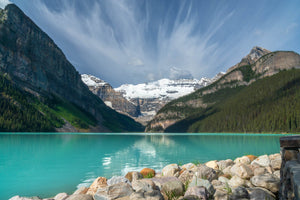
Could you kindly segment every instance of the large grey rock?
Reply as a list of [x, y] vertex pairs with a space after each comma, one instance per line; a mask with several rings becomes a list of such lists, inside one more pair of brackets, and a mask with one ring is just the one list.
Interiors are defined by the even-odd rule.
[[208, 199], [210, 195], [206, 189], [205, 187], [197, 186], [192, 186], [194, 187], [189, 187], [187, 191], [185, 192], [184, 199], [189, 197], [190, 196], [194, 196], [198, 198], [199, 199]]
[[140, 200], [145, 199], [144, 194], [144, 192], [133, 192], [130, 196], [129, 198], [133, 200]]
[[166, 195], [170, 194], [169, 195], [179, 196], [183, 195], [184, 191], [184, 185], [180, 182], [182, 181], [177, 180], [175, 181], [170, 181], [163, 184], [162, 187], [161, 191], [165, 193]]
[[223, 170], [229, 166], [235, 165], [234, 164], [234, 162], [230, 159], [226, 159], [228, 160], [222, 160], [217, 162], [218, 166], [219, 166], [219, 170]]
[[193, 176], [193, 178], [188, 188], [196, 186], [201, 186], [206, 188], [208, 192], [212, 195], [214, 192], [214, 188], [210, 182], [210, 181], [203, 179], [196, 177], [198, 176]]
[[127, 183], [121, 182], [116, 184], [115, 184], [108, 187], [107, 189], [107, 193], [110, 198], [114, 199], [123, 197], [128, 196], [130, 196], [133, 192], [132, 187]]
[[237, 163], [246, 164], [250, 164], [251, 162], [250, 158], [249, 158], [246, 156], [241, 156], [243, 157], [239, 157], [234, 160], [234, 163], [239, 164]]
[[156, 186], [155, 185], [153, 181], [149, 179], [143, 179], [141, 180], [134, 180], [132, 183], [132, 187], [134, 191], [135, 189], [135, 192], [150, 192], [154, 190]]
[[83, 194], [77, 194], [75, 195], [71, 195], [65, 200], [93, 200], [93, 197], [91, 195]]
[[83, 186], [83, 187], [78, 188], [73, 194], [75, 195], [76, 194], [86, 194], [89, 188]]
[[226, 168], [222, 170], [223, 174], [232, 175], [231, 172], [231, 170], [232, 166], [230, 166], [226, 167]]
[[217, 163], [217, 160], [213, 160], [213, 161], [206, 162], [205, 164], [206, 166], [211, 168], [215, 170], [219, 170], [219, 167]]
[[102, 193], [98, 192], [94, 195], [94, 200], [111, 200], [111, 198], [106, 194], [108, 193], [100, 192]]
[[210, 180], [208, 181], [211, 181], [218, 178], [217, 172], [213, 169], [208, 167], [205, 165], [202, 165], [198, 166], [196, 171], [195, 174], [198, 178]]
[[251, 168], [245, 164], [241, 163], [236, 163], [238, 164], [233, 165], [230, 170], [232, 175], [236, 175], [240, 177], [240, 178], [244, 178], [244, 179], [252, 177], [254, 174]]
[[275, 175], [271, 174], [262, 174], [264, 175], [255, 176], [250, 179], [251, 183], [255, 186], [265, 188], [271, 191], [272, 192], [278, 192], [279, 189], [280, 179], [278, 179]]
[[276, 196], [272, 193], [269, 191], [263, 188], [255, 187], [257, 188], [250, 188], [249, 191], [250, 196], [250, 200], [275, 200], [276, 198]]
[[178, 177], [180, 181], [184, 184], [186, 184], [190, 183], [195, 173], [194, 171], [190, 170], [186, 170]]
[[132, 188], [128, 183], [121, 182], [116, 184], [106, 187], [108, 188], [102, 188], [98, 189], [97, 193], [94, 195], [94, 199], [97, 200], [108, 200], [120, 198], [128, 196], [128, 197], [133, 193], [133, 189]]
[[226, 183], [224, 183], [218, 180], [213, 180], [211, 183], [216, 191], [216, 189], [218, 189], [222, 190], [223, 189], [226, 187]]
[[268, 155], [264, 155], [260, 156], [251, 162], [251, 164], [257, 164], [264, 167], [268, 167], [271, 163], [269, 158]]
[[231, 197], [230, 195], [230, 200], [248, 199], [249, 199], [250, 196], [249, 195], [248, 190], [247, 192], [246, 188], [239, 186], [241, 187], [238, 187], [234, 189], [233, 189]]
[[65, 200], [68, 196], [68, 194], [66, 193], [61, 193], [57, 194], [54, 198], [54, 200]]
[[134, 171], [133, 172], [129, 172], [125, 175], [125, 179], [126, 178], [131, 182], [135, 180], [138, 180], [143, 179], [143, 175], [141, 173]]
[[263, 167], [262, 166], [256, 163], [251, 163], [250, 166], [253, 171], [257, 168]]
[[281, 156], [279, 153], [277, 154], [275, 154], [269, 155], [270, 163], [271, 166], [274, 171], [276, 170], [280, 170], [282, 161]]
[[245, 184], [245, 180], [241, 178], [240, 177], [235, 175], [236, 176], [234, 176], [229, 180], [228, 185], [232, 188], [236, 188], [240, 186], [244, 186]]
[[178, 178], [174, 177], [161, 177], [159, 178], [153, 178], [151, 179], [160, 190], [166, 194], [170, 194], [178, 196], [182, 195], [184, 191], [184, 186], [183, 184]]
[[221, 176], [217, 179], [221, 182], [224, 183], [228, 183], [229, 181], [229, 179], [225, 177]]
[[179, 175], [177, 172], [181, 171], [180, 170], [180, 167], [176, 164], [170, 164], [166, 166], [162, 169], [162, 176], [175, 176], [176, 173]]
[[178, 200], [198, 200], [200, 199], [196, 196], [188, 195], [190, 196], [182, 196], [177, 199]]
[[214, 200], [228, 200], [229, 199], [229, 195], [226, 191], [218, 189], [217, 189], [215, 193], [214, 194]]
[[164, 199], [161, 193], [157, 190], [154, 190], [150, 192], [144, 192], [132, 193], [129, 198], [131, 199], [129, 200], [164, 200]]
[[259, 167], [255, 168], [253, 172], [254, 172], [254, 176], [262, 175], [268, 173], [269, 173], [267, 169], [264, 167]]
[[107, 179], [104, 177], [100, 177], [96, 178], [92, 184], [91, 184], [86, 193], [87, 194], [89, 194], [93, 196], [97, 192], [99, 188], [105, 188], [107, 185]]
[[144, 196], [147, 200], [163, 200], [163, 197], [161, 193], [159, 192], [161, 191], [155, 190], [154, 190], [150, 192], [146, 192], [145, 191]]
[[130, 181], [126, 178], [122, 176], [113, 176], [111, 179], [107, 180], [107, 185], [109, 186], [117, 184], [123, 182], [123, 183], [127, 183], [131, 185]]
[[196, 171], [197, 170], [197, 166], [195, 164], [191, 163], [188, 163], [182, 166], [181, 167], [182, 170], [187, 170]]
[[156, 177], [149, 180], [152, 180], [154, 182], [157, 187], [161, 190], [163, 185], [168, 182], [173, 181], [180, 181], [178, 178], [174, 177]]

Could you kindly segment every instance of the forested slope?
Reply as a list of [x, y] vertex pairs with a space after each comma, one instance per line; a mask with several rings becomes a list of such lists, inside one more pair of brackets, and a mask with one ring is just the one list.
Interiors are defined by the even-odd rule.
[[210, 102], [213, 98], [217, 103], [197, 111], [189, 117], [170, 126], [164, 131], [169, 132], [300, 132], [300, 69], [293, 69], [291, 70], [284, 70], [275, 75], [258, 80], [248, 86], [238, 86], [234, 88], [227, 88], [203, 97], [204, 103]]

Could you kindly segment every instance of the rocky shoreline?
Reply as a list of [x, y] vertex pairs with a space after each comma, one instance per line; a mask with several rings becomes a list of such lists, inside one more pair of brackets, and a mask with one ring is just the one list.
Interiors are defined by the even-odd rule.
[[[200, 199], [231, 200], [245, 199], [258, 200], [265, 199], [272, 200], [278, 199], [278, 194], [280, 183], [280, 169], [282, 160], [280, 154], [274, 154], [270, 155], [263, 155], [258, 157], [251, 155], [236, 158], [234, 161], [230, 159], [218, 161], [210, 161], [204, 164], [190, 163], [180, 166], [177, 164], [171, 164], [166, 166], [159, 172], [149, 168], [145, 168], [138, 172], [129, 172], [124, 176], [115, 176], [109, 179], [103, 177], [99, 177], [88, 187], [81, 187], [72, 194], [60, 193], [52, 198], [47, 198], [42, 200], [113, 200], [111, 199], [126, 200], [144, 199], [151, 200], [185, 200], [183, 199], [192, 200]], [[42, 198], [36, 197], [26, 198], [28, 197], [13, 196], [10, 200], [39, 200]]]

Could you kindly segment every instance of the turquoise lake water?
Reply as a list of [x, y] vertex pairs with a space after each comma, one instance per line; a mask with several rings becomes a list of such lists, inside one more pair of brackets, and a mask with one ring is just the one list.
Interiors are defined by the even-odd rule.
[[99, 176], [111, 177], [113, 175], [125, 175], [128, 171], [139, 170], [145, 167], [150, 167], [160, 171], [165, 165], [173, 163], [180, 163], [184, 164], [190, 162], [199, 161], [202, 163], [211, 160], [220, 160], [229, 158], [233, 159], [246, 154], [252, 154], [257, 155], [277, 153], [280, 151], [279, 146], [279, 139], [282, 135], [237, 134], [153, 134], [149, 135], [141, 134], [10, 134], [0, 133], [0, 199], [7, 199], [15, 195], [26, 196], [30, 196], [51, 197], [58, 193], [63, 192], [72, 193], [78, 187], [84, 185], [89, 185], [93, 180]]

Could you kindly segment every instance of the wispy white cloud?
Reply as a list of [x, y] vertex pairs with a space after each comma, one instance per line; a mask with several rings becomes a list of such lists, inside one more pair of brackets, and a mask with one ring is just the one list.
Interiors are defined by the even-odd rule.
[[[169, 1], [163, 12], [159, 12], [153, 8], [156, 1], [113, 0], [93, 1], [81, 1], [82, 10], [75, 5], [76, 1], [59, 1], [61, 4], [59, 9], [54, 9], [44, 3], [44, 0], [32, 0], [30, 5], [31, 9], [31, 15], [36, 23], [44, 29], [63, 50], [69, 59], [81, 73], [94, 74], [116, 86], [122, 83], [138, 83], [170, 76], [170, 68], [175, 67], [191, 74], [197, 78], [204, 76], [212, 76], [221, 70], [225, 71], [229, 67], [237, 62], [248, 53], [252, 46], [261, 45], [266, 48], [276, 48], [286, 43], [291, 36], [296, 34], [299, 29], [298, 24], [294, 23], [295, 19], [299, 18], [299, 14], [281, 16], [276, 13], [265, 15], [265, 8], [256, 11], [255, 15], [245, 12], [250, 4], [239, 2], [241, 7], [218, 1], [211, 1], [212, 6], [200, 4], [203, 1]], [[287, 17], [293, 21], [286, 24]], [[173, 2], [178, 3], [173, 8]], [[264, 6], [260, 4], [259, 8]]]
[[42, 1], [35, 0], [35, 6], [42, 14], [38, 20], [47, 28], [46, 32], [55, 37], [59, 34], [60, 40], [58, 42], [71, 61], [76, 64], [80, 72], [85, 73], [92, 73], [115, 84], [123, 83], [127, 81], [140, 82], [166, 77], [168, 76], [170, 67], [184, 68], [186, 70], [191, 72], [193, 76], [201, 76], [211, 63], [206, 58], [213, 52], [217, 51], [218, 47], [217, 43], [210, 43], [210, 40], [215, 34], [234, 13], [228, 13], [218, 16], [207, 30], [202, 30], [196, 29], [197, 24], [197, 20], [193, 15], [191, 6], [182, 1], [178, 12], [175, 16], [175, 22], [172, 28], [166, 24], [172, 22], [173, 18], [168, 18], [162, 19], [155, 30], [158, 30], [156, 39], [150, 42], [153, 38], [148, 38], [148, 32], [152, 25], [151, 20], [150, 11], [145, 9], [146, 13], [140, 16], [138, 4], [126, 0], [116, 1], [106, 1], [96, 2], [90, 5], [90, 12], [83, 14], [78, 14], [77, 8], [72, 4], [62, 3], [60, 11], [48, 8]]

